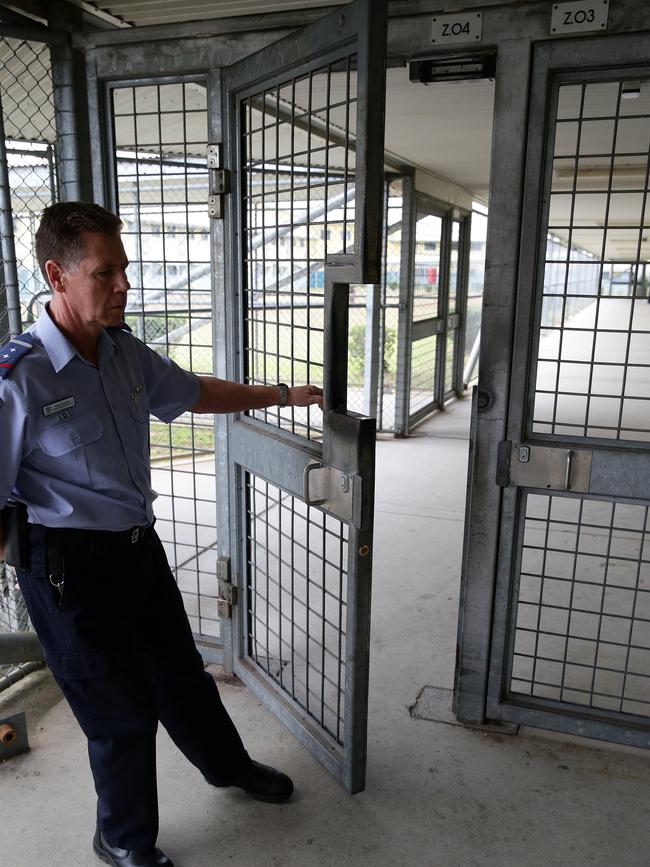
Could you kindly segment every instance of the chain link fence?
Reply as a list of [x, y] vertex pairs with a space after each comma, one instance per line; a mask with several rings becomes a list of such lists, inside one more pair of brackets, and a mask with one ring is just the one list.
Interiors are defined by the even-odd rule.
[[[2, 237], [3, 258], [0, 288], [0, 346], [6, 342], [10, 333], [7, 297], [7, 284], [17, 283], [20, 303], [20, 316], [23, 330], [37, 318], [49, 293], [34, 257], [34, 236], [42, 209], [56, 201], [56, 171], [54, 148], [56, 138], [54, 104], [49, 46], [41, 43], [0, 37], [0, 89], [4, 130], [4, 150], [10, 187], [0, 204], [4, 212], [11, 210], [13, 238]], [[25, 631], [30, 629], [29, 619], [12, 569], [0, 561], [0, 631]], [[11, 684], [23, 673], [33, 667], [33, 662], [17, 666], [0, 665], [0, 691]], [[13, 273], [13, 263], [5, 259], [5, 251], [12, 241], [15, 251], [16, 269]]]

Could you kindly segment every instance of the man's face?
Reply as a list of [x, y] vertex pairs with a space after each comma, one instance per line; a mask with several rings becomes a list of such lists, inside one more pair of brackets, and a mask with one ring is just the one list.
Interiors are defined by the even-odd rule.
[[83, 232], [82, 237], [86, 254], [76, 267], [69, 269], [62, 269], [61, 278], [64, 303], [73, 317], [87, 325], [106, 327], [119, 324], [123, 321], [129, 285], [126, 275], [128, 260], [119, 234], [112, 235], [96, 232]]

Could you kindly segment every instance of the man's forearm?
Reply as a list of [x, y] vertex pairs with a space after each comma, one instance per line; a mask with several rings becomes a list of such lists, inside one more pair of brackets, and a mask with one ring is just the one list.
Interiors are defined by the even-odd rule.
[[279, 404], [280, 396], [279, 389], [275, 386], [265, 386], [249, 385], [218, 379], [214, 377], [204, 376], [200, 378], [200, 396], [191, 411], [198, 413], [225, 413], [264, 408]]

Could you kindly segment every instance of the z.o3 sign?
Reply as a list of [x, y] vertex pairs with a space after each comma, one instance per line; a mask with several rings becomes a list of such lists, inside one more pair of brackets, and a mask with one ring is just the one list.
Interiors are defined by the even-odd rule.
[[578, 0], [578, 2], [557, 3], [553, 5], [551, 21], [551, 35], [559, 35], [565, 33], [569, 33], [589, 31], [606, 30], [608, 18], [609, 0]]

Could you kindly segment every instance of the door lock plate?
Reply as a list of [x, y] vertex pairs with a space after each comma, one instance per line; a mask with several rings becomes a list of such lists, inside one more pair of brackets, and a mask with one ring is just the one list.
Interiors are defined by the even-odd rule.
[[512, 442], [510, 451], [509, 474], [509, 484], [516, 486], [583, 493], [590, 490], [592, 452], [586, 450], [516, 444]]
[[306, 466], [304, 473], [304, 498], [308, 505], [317, 506], [343, 520], [351, 523], [356, 527], [361, 527], [362, 503], [362, 477], [355, 474], [349, 474], [339, 469], [314, 462]]

